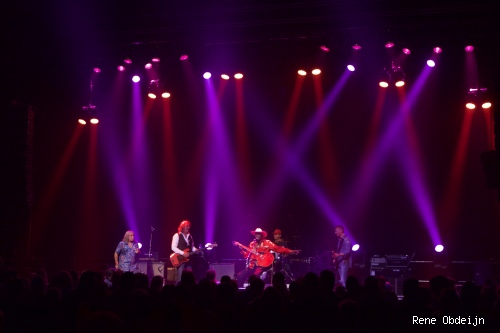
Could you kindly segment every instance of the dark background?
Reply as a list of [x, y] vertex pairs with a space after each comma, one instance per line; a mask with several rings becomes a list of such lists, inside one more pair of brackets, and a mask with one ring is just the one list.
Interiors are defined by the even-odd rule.
[[[498, 235], [500, 230], [498, 192], [488, 187], [484, 166], [495, 176], [499, 170], [493, 163], [481, 164], [480, 154], [494, 149], [493, 132], [480, 112], [474, 114], [456, 201], [452, 204], [458, 213], [452, 221], [437, 212], [446, 190], [465, 112], [463, 102], [470, 84], [480, 84], [497, 97], [499, 72], [498, 5], [492, 1], [423, 1], [410, 3], [390, 0], [356, 1], [286, 1], [131, 1], [25, 1], [1, 5], [1, 105], [3, 117], [1, 123], [1, 207], [0, 254], [8, 263], [24, 265], [40, 262], [55, 269], [70, 267], [79, 269], [100, 268], [112, 261], [112, 252], [128, 226], [118, 200], [105, 150], [99, 145], [95, 180], [84, 177], [90, 131], [84, 130], [70, 158], [51, 207], [40, 207], [75, 130], [75, 112], [88, 102], [89, 77], [94, 66], [104, 69], [95, 85], [95, 101], [102, 113], [99, 143], [106, 139], [106, 129], [113, 127], [119, 147], [124, 153], [130, 148], [129, 132], [130, 92], [124, 91], [122, 102], [108, 100], [117, 65], [127, 56], [139, 64], [157, 55], [161, 58], [161, 78], [172, 94], [175, 153], [180, 191], [171, 192], [161, 187], [163, 145], [158, 106], [153, 107], [146, 132], [150, 156], [147, 178], [151, 185], [147, 193], [152, 200], [138, 213], [140, 242], [148, 244], [153, 225], [153, 250], [168, 257], [171, 237], [182, 218], [193, 221], [192, 232], [197, 242], [218, 241], [218, 258], [235, 258], [239, 256], [229, 241], [250, 242], [250, 231], [260, 226], [270, 232], [278, 226], [292, 242], [290, 246], [302, 249], [304, 257], [315, 256], [334, 247], [333, 223], [320, 209], [300, 181], [289, 176], [271, 209], [262, 215], [245, 208], [237, 220], [224, 213], [226, 201], [221, 197], [214, 240], [204, 235], [204, 194], [203, 167], [189, 173], [206, 122], [205, 97], [201, 75], [206, 69], [244, 72], [245, 105], [250, 142], [252, 194], [258, 190], [275, 153], [264, 139], [259, 123], [262, 113], [275, 124], [283, 123], [299, 67], [321, 66], [325, 97], [342, 74], [355, 42], [363, 46], [356, 71], [325, 121], [332, 139], [335, 182], [324, 182], [320, 175], [322, 156], [315, 139], [302, 161], [344, 219], [350, 234], [360, 243], [366, 259], [374, 254], [409, 253], [422, 260], [433, 259], [433, 246], [413, 200], [398, 157], [401, 149], [387, 157], [366, 202], [355, 208], [357, 215], [343, 206], [346, 194], [350, 191], [363, 156], [378, 90], [377, 75], [391, 63], [383, 46], [388, 39], [394, 41], [398, 50], [407, 45], [413, 51], [404, 67], [409, 93], [433, 47], [440, 44], [444, 50], [430, 79], [415, 103], [411, 115], [420, 148], [422, 175], [449, 259], [473, 261], [499, 257]], [[316, 109], [312, 81], [305, 83], [298, 108], [296, 137]], [[34, 110], [33, 170], [33, 206], [29, 204], [27, 187], [28, 109]], [[378, 135], [379, 139], [398, 108], [398, 95], [388, 90]], [[474, 44], [479, 82], [466, 82], [464, 45]], [[221, 103], [228, 123], [233, 125], [234, 86], [229, 84]], [[185, 78], [178, 56], [186, 53], [199, 80], [194, 83]], [[97, 184], [92, 210], [84, 204], [83, 191], [90, 180]], [[117, 110], [124, 113], [123, 120], [111, 125]], [[323, 53], [318, 46], [327, 45], [331, 52]]]

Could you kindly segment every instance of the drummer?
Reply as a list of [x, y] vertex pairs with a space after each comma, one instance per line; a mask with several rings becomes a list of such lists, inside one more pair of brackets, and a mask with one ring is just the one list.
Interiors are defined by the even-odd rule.
[[285, 246], [285, 241], [282, 237], [282, 233], [280, 229], [275, 229], [273, 233], [274, 241], [275, 244], [281, 246]]

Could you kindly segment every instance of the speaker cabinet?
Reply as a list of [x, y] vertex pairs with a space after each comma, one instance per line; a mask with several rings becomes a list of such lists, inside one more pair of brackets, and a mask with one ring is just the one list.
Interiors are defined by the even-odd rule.
[[214, 269], [216, 272], [216, 279], [219, 280], [222, 276], [227, 275], [232, 279], [234, 278], [235, 272], [235, 264], [233, 263], [214, 263], [210, 264], [210, 269]]
[[157, 276], [157, 275], [161, 276], [165, 278], [165, 270], [166, 270], [165, 266], [165, 262], [153, 262], [152, 267], [153, 272], [152, 273], [153, 276]]

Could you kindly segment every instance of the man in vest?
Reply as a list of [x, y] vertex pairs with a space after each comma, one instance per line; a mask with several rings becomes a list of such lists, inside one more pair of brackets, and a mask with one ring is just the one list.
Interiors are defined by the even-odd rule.
[[352, 245], [350, 240], [344, 232], [344, 227], [339, 225], [335, 227], [335, 234], [338, 239], [336, 250], [332, 252], [333, 263], [336, 267], [337, 275], [338, 273], [339, 284], [345, 287], [345, 283], [348, 275], [348, 271], [352, 264], [351, 249]]
[[[191, 223], [187, 220], [183, 220], [178, 227], [178, 232], [173, 235], [172, 241], [171, 248], [173, 252], [181, 255], [187, 259], [191, 253], [197, 251], [197, 249], [194, 245], [193, 238], [190, 233]], [[184, 269], [192, 267], [190, 262], [186, 261], [181, 264], [177, 269], [177, 283], [181, 280], [182, 273]], [[185, 251], [187, 249], [190, 251]]]

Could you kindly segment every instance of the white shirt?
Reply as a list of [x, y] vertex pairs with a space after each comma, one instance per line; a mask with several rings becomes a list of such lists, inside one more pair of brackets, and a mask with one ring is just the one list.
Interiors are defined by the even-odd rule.
[[[171, 248], [173, 252], [180, 254], [184, 254], [184, 251], [183, 251], [178, 248], [179, 238], [179, 233], [175, 233], [173, 236], [172, 241]], [[187, 236], [182, 233], [180, 233], [184, 238], [187, 244], [189, 244], [188, 238], [190, 234], [187, 235]], [[196, 251], [196, 249], [193, 244], [195, 243], [193, 242], [192, 246], [191, 251]]]

